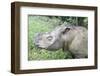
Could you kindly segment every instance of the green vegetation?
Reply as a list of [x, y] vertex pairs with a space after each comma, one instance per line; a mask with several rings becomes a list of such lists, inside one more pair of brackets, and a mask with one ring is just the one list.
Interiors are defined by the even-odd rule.
[[58, 16], [35, 16], [29, 15], [28, 18], [28, 60], [45, 60], [60, 59], [65, 59], [72, 58], [71, 54], [68, 52], [66, 53], [62, 51], [62, 49], [55, 51], [50, 51], [43, 49], [36, 48], [34, 44], [34, 38], [36, 34], [36, 33], [43, 32], [48, 32], [55, 28], [56, 26], [60, 26], [61, 24], [65, 22], [66, 23], [71, 24], [69, 25], [74, 25], [78, 26], [76, 25], [80, 24], [80, 26], [84, 26], [87, 27], [87, 23], [88, 19], [85, 17], [66, 17], [62, 16], [64, 17]]

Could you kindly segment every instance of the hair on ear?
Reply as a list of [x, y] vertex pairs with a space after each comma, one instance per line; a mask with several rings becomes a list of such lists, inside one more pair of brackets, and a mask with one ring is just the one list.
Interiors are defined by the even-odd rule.
[[70, 31], [70, 28], [66, 28], [62, 33], [64, 34], [69, 31]]

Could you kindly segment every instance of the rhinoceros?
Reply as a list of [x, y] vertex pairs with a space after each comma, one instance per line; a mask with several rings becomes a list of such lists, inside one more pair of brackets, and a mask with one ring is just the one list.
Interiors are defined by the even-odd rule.
[[69, 51], [72, 55], [74, 58], [84, 58], [88, 57], [88, 33], [87, 28], [80, 26], [63, 26], [65, 25], [61, 26], [63, 25], [59, 26], [52, 30], [51, 32], [39, 33], [35, 36], [34, 40], [34, 44], [39, 48], [41, 48], [54, 51], [55, 50], [61, 49], [62, 48], [64, 52]]

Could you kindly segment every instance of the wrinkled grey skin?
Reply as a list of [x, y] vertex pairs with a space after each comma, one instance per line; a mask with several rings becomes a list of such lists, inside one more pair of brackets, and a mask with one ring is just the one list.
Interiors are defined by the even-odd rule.
[[52, 50], [57, 50], [62, 48], [63, 50], [63, 51], [67, 52], [65, 51], [70, 51], [75, 58], [84, 58], [88, 56], [88, 49], [87, 44], [88, 46], [88, 39], [87, 41], [88, 37], [88, 33], [86, 28], [85, 27], [77, 26], [67, 26], [61, 25], [63, 26], [56, 27], [53, 31], [44, 33], [39, 33], [35, 36], [35, 40], [34, 41], [36, 46], [40, 48], [44, 48], [45, 49], [50, 50], [54, 51]]

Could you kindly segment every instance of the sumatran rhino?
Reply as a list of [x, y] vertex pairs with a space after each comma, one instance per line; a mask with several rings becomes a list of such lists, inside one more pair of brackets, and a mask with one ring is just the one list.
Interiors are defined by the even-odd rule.
[[88, 55], [88, 45], [87, 47], [88, 43], [88, 33], [86, 28], [85, 27], [77, 26], [59, 26], [57, 27], [53, 30], [54, 31], [43, 33], [38, 33], [35, 37], [34, 41], [36, 46], [40, 48], [44, 48], [45, 49], [50, 50], [54, 51], [52, 50], [57, 50], [62, 48], [64, 52], [68, 51], [71, 52], [74, 58], [86, 58]]

